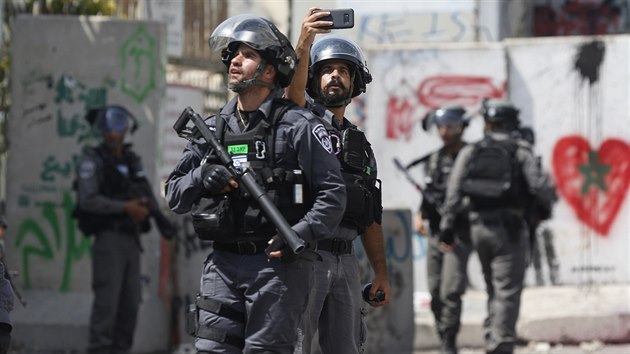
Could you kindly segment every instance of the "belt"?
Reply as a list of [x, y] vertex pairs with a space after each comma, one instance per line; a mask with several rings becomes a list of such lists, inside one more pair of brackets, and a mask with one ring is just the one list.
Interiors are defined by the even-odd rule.
[[317, 242], [317, 249], [327, 251], [336, 255], [344, 254], [348, 254], [352, 253], [353, 247], [353, 240], [346, 240], [336, 238], [332, 239], [325, 239]]
[[268, 246], [268, 240], [258, 240], [254, 241], [240, 241], [228, 243], [215, 241], [213, 245], [214, 249], [243, 255], [254, 255], [258, 254], [263, 253]]

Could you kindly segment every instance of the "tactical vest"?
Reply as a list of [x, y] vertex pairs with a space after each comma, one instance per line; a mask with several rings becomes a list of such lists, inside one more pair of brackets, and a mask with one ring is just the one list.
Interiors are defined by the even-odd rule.
[[465, 170], [461, 190], [463, 194], [469, 196], [471, 204], [471, 209], [476, 210], [503, 208], [507, 207], [514, 208], [523, 208], [526, 201], [519, 197], [523, 195], [524, 180], [516, 157], [517, 143], [511, 140], [497, 140], [487, 136], [475, 145]]
[[[275, 137], [276, 123], [288, 109], [288, 105], [274, 103], [269, 119], [260, 119], [255, 126], [241, 133], [234, 133], [225, 128], [225, 123], [221, 117], [216, 118], [216, 133], [221, 143], [232, 156], [235, 167], [239, 169], [249, 168], [254, 174], [258, 184], [264, 188], [267, 194], [290, 225], [297, 223], [313, 205], [313, 199], [308, 190], [308, 186], [298, 165], [280, 165], [275, 162]], [[191, 214], [195, 231], [201, 239], [225, 242], [235, 242], [243, 240], [253, 240], [268, 239], [278, 232], [272, 222], [265, 217], [264, 213], [252, 199], [240, 188], [219, 198], [203, 198], [194, 206]]]
[[425, 187], [422, 193], [423, 195], [422, 211], [424, 216], [429, 220], [431, 230], [439, 230], [439, 226], [441, 219], [440, 211], [444, 202], [448, 179], [452, 168], [452, 164], [446, 164], [444, 160], [445, 158], [445, 152], [443, 148], [430, 154], [425, 164]]
[[[89, 148], [91, 154], [98, 157], [103, 162], [102, 180], [99, 181], [99, 194], [111, 199], [125, 201], [139, 197], [138, 192], [133, 186], [134, 180], [144, 178], [144, 173], [140, 168], [139, 158], [135, 153], [130, 150], [129, 146], [125, 146], [123, 152], [123, 161], [117, 161], [113, 155], [105, 145], [102, 144], [95, 148]], [[79, 229], [84, 235], [89, 236], [99, 231], [108, 230], [117, 230], [131, 233], [146, 232], [151, 227], [148, 220], [137, 226], [127, 214], [97, 214], [82, 210], [76, 205], [72, 215], [77, 219]], [[128, 174], [126, 175], [119, 171], [119, 164], [128, 167]], [[77, 184], [75, 180], [74, 187], [76, 190]]]
[[380, 182], [376, 177], [370, 163], [373, 153], [364, 133], [353, 126], [340, 131], [331, 125], [326, 119], [322, 118], [324, 125], [329, 133], [334, 151], [340, 162], [342, 176], [345, 182], [347, 198], [346, 206], [341, 224], [352, 228], [356, 228], [360, 234], [364, 232], [365, 228], [375, 222], [381, 222], [381, 215], [377, 211], [381, 205]]

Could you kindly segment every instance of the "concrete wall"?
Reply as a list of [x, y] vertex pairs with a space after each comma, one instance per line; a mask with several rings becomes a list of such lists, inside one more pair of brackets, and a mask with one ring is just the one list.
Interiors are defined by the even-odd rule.
[[[508, 97], [520, 108], [523, 125], [532, 126], [537, 134], [536, 154], [542, 157], [543, 167], [551, 173], [559, 188], [560, 200], [554, 210], [554, 218], [547, 223], [555, 236], [554, 243], [560, 264], [560, 279], [565, 284], [586, 284], [627, 283], [630, 279], [628, 271], [629, 234], [627, 194], [630, 180], [628, 94], [628, 36], [611, 36], [602, 38], [580, 37], [511, 41], [491, 46], [465, 45], [424, 46], [415, 50], [408, 47], [370, 48], [368, 58], [374, 79], [368, 88], [365, 130], [376, 151], [380, 175], [385, 193], [384, 204], [386, 208], [407, 208], [417, 210], [420, 197], [402, 173], [396, 169], [392, 161], [396, 157], [405, 164], [439, 147], [440, 143], [435, 131], [425, 132], [418, 127], [426, 110], [449, 101], [463, 103], [471, 113], [479, 107], [481, 97]], [[414, 268], [414, 285], [420, 302], [426, 289], [426, 280], [422, 243], [419, 238]], [[474, 118], [464, 137], [469, 143], [481, 137], [482, 118]], [[474, 287], [483, 289], [477, 260], [472, 257], [469, 272]], [[420, 169], [411, 169], [411, 175], [418, 181], [422, 181]]]
[[[158, 123], [164, 114], [165, 81], [165, 26], [154, 22], [133, 22], [94, 17], [86, 18], [58, 16], [18, 17], [13, 30], [11, 79], [13, 104], [9, 124], [11, 146], [8, 164], [7, 218], [9, 222], [7, 248], [8, 266], [21, 272], [16, 282], [30, 302], [26, 310], [18, 306], [12, 315], [16, 325], [14, 344], [16, 348], [37, 349], [82, 349], [87, 341], [87, 326], [91, 302], [91, 240], [80, 234], [71, 215], [74, 204], [72, 185], [77, 160], [84, 145], [96, 145], [99, 141], [90, 131], [84, 115], [92, 107], [114, 103], [126, 106], [139, 120], [139, 129], [131, 138], [149, 176], [155, 181], [158, 158]], [[143, 300], [136, 335], [135, 351], [149, 351], [166, 347], [168, 339], [166, 308], [169, 304], [160, 300], [160, 285], [166, 286], [167, 267], [159, 267], [167, 249], [155, 231], [143, 236], [144, 255], [142, 260]]]

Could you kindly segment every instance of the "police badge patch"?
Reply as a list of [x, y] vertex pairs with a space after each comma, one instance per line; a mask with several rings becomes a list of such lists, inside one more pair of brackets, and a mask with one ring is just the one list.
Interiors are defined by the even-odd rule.
[[333, 151], [332, 143], [328, 132], [325, 127], [321, 124], [319, 124], [313, 128], [312, 132], [315, 137], [320, 144], [328, 153], [332, 153]]

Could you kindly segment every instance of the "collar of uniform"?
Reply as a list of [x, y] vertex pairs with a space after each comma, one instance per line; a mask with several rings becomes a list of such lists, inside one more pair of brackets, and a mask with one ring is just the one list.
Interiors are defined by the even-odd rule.
[[[222, 108], [220, 112], [222, 116], [228, 117], [228, 125], [232, 131], [241, 131], [238, 121], [238, 117], [236, 116], [237, 102], [238, 96], [235, 96]], [[257, 111], [261, 112], [265, 117], [269, 117], [271, 110], [273, 99], [277, 97], [282, 97], [281, 95], [279, 96], [279, 90], [271, 92], [265, 99], [258, 108]], [[250, 121], [247, 123], [251, 126], [254, 121]], [[248, 118], [252, 119], [253, 115]]]
[[320, 117], [336, 129], [341, 131], [350, 128], [356, 128], [356, 126], [350, 122], [347, 118], [343, 117], [343, 128], [339, 126], [337, 122], [334, 118], [334, 114], [324, 106], [320, 103], [316, 102], [307, 94], [305, 94], [305, 97], [309, 110], [313, 111], [316, 115]]

